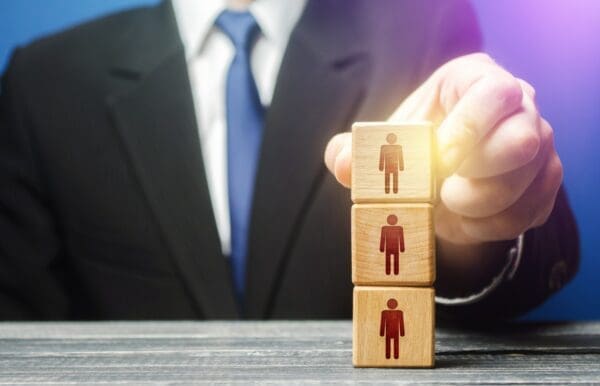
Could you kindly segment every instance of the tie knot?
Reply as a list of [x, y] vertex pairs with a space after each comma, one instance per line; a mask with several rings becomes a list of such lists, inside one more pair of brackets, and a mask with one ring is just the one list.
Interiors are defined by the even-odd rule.
[[227, 35], [237, 49], [248, 50], [252, 41], [259, 29], [258, 25], [251, 13], [247, 11], [241, 12], [225, 10], [216, 19], [215, 24], [221, 31]]

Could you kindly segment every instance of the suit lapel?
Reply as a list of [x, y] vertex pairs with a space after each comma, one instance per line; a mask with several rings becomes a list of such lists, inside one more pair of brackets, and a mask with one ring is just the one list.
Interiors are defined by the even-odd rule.
[[362, 98], [368, 73], [368, 57], [360, 43], [360, 32], [349, 15], [325, 21], [328, 16], [337, 14], [341, 11], [328, 1], [321, 0], [310, 3], [290, 39], [282, 65], [272, 103], [267, 116], [259, 169], [256, 182], [251, 228], [245, 315], [250, 318], [262, 318], [268, 316], [271, 301], [278, 288], [288, 255], [303, 220], [303, 214], [307, 209], [325, 171], [323, 163], [323, 152], [329, 138], [337, 132], [347, 130]]
[[108, 105], [150, 207], [162, 229], [166, 243], [188, 291], [205, 318], [234, 318], [238, 316], [232, 290], [229, 268], [225, 259], [222, 255], [205, 176], [192, 98], [184, 53], [178, 36], [171, 5], [167, 2], [152, 10], [140, 32], [134, 28], [130, 35], [134, 44], [124, 44], [119, 55], [120, 60], [111, 71], [118, 76], [131, 78], [128, 86], [108, 98]]

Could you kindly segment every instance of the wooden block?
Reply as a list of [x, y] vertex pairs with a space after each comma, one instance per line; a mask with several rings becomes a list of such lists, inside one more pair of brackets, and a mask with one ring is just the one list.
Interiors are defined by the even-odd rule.
[[434, 169], [434, 135], [433, 126], [428, 122], [420, 123], [358, 122], [353, 125], [352, 148], [352, 170], [351, 175], [352, 199], [355, 203], [394, 202], [433, 202], [435, 198]]
[[429, 204], [355, 204], [352, 208], [351, 230], [352, 256], [352, 280], [355, 285], [421, 286], [432, 286], [435, 279], [435, 239], [433, 223], [433, 207]]
[[435, 325], [434, 292], [433, 288], [396, 287], [355, 287], [353, 299], [353, 363], [355, 367], [433, 367], [435, 354]]

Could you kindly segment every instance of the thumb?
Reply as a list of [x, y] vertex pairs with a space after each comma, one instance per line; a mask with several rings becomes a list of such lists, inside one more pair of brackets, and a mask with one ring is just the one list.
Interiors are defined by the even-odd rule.
[[350, 187], [351, 181], [351, 142], [352, 140], [351, 133], [343, 133], [335, 135], [329, 142], [324, 153], [324, 160], [327, 167], [330, 171], [343, 186]]

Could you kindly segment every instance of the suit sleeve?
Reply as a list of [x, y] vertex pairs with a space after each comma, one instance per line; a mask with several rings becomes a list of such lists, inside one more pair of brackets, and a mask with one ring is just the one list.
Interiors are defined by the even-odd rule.
[[478, 323], [482, 321], [489, 323], [499, 322], [516, 317], [538, 306], [560, 289], [574, 277], [579, 267], [579, 241], [578, 232], [574, 216], [570, 208], [565, 190], [561, 187], [557, 197], [554, 209], [548, 221], [543, 226], [526, 231], [524, 238], [522, 260], [514, 276], [510, 279], [506, 279], [486, 297], [475, 303], [464, 305], [443, 306], [438, 304], [438, 313], [441, 319], [451, 323], [458, 322], [463, 324]]
[[57, 228], [53, 219], [51, 206], [39, 175], [34, 152], [34, 141], [29, 131], [28, 112], [25, 94], [26, 87], [21, 83], [25, 78], [18, 76], [20, 54], [18, 50], [13, 57], [10, 66], [2, 78], [0, 98], [0, 320], [45, 319], [65, 319], [68, 313], [68, 304], [64, 289], [61, 285], [59, 264], [60, 246]]
[[[438, 306], [438, 314], [441, 319], [457, 321], [463, 323], [472, 322], [505, 320], [522, 314], [539, 305], [573, 278], [579, 266], [579, 244], [577, 227], [563, 187], [558, 194], [553, 212], [545, 225], [525, 232], [522, 260], [513, 278], [505, 281], [484, 299], [469, 305]], [[437, 3], [440, 7], [434, 22], [435, 32], [422, 67], [426, 77], [442, 64], [455, 57], [481, 50], [482, 40], [474, 11], [468, 2], [458, 0]], [[444, 272], [438, 272], [439, 277]]]

